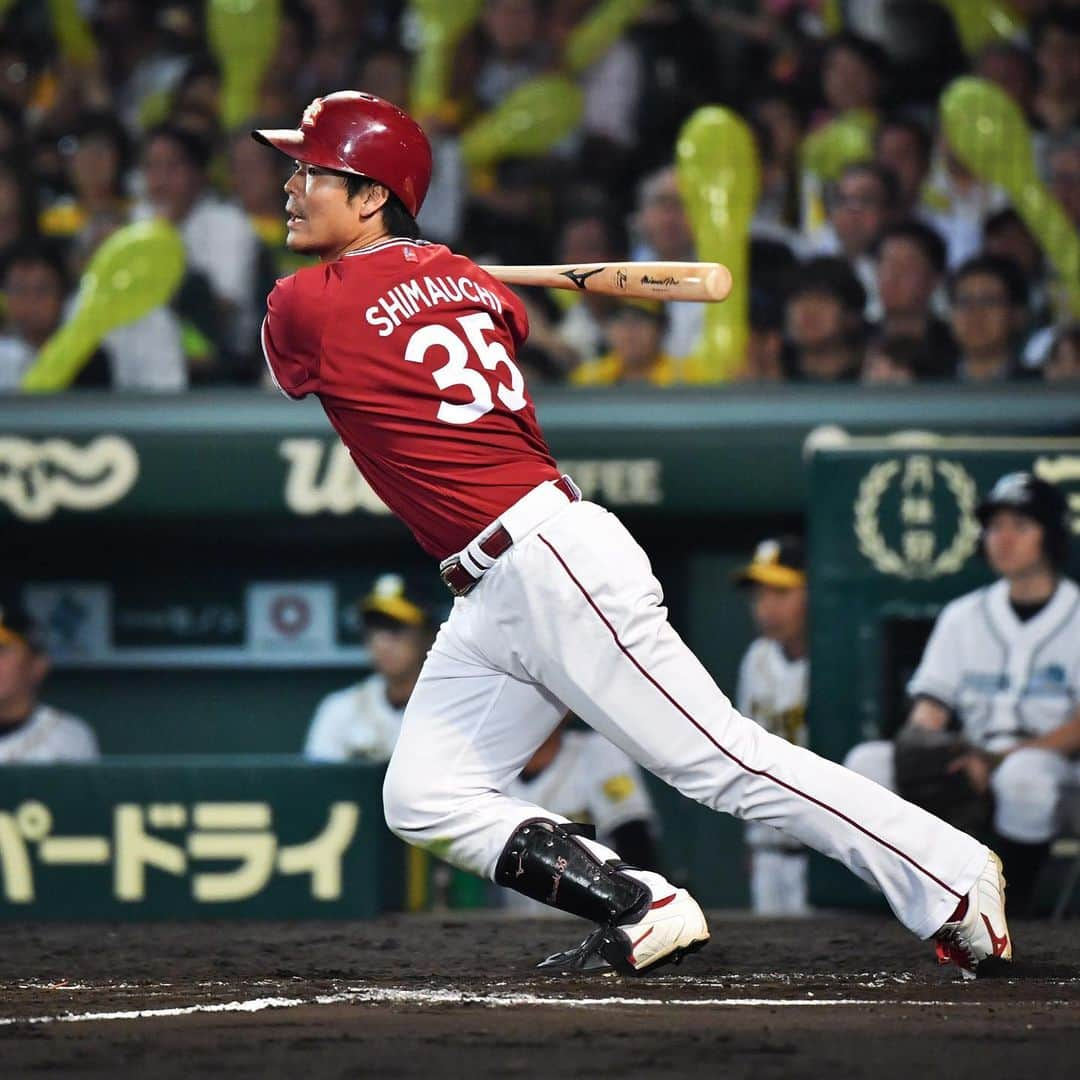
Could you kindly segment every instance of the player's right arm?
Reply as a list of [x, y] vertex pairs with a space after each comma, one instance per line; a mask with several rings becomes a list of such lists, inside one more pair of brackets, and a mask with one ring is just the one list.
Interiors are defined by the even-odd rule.
[[267, 298], [267, 312], [261, 328], [261, 339], [264, 356], [274, 385], [287, 397], [297, 399], [320, 390], [321, 342], [324, 322], [328, 306], [331, 279], [323, 267], [311, 267], [279, 280]]
[[950, 604], [940, 613], [925, 647], [919, 666], [908, 683], [907, 691], [915, 701], [908, 718], [909, 725], [930, 730], [945, 730], [958, 700], [962, 670], [958, 660], [960, 627], [955, 604]]

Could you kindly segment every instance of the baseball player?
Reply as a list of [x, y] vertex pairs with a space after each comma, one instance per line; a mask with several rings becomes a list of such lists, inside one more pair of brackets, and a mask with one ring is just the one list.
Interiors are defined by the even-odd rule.
[[596, 924], [580, 946], [542, 962], [554, 971], [607, 966], [638, 973], [702, 947], [710, 934], [697, 902], [657, 873], [629, 866], [580, 826], [504, 790], [569, 709], [648, 769], [705, 805], [777, 827], [879, 884], [900, 920], [970, 975], [985, 957], [1011, 955], [999, 861], [984, 845], [856, 774], [778, 738], [738, 713], [671, 627], [648, 557], [614, 515], [586, 500], [554, 463], [514, 356], [529, 331], [520, 301], [469, 259], [418, 239], [415, 218], [430, 182], [431, 150], [421, 129], [403, 111], [371, 95], [345, 91], [317, 99], [306, 109], [298, 129], [260, 130], [254, 136], [296, 160], [285, 190], [289, 247], [322, 261], [279, 281], [268, 298], [261, 338], [269, 367], [281, 391], [292, 399], [314, 394], [370, 485], [434, 559], [456, 600], [421, 670], [384, 783], [387, 824], [398, 836], [509, 888]]
[[97, 741], [92, 730], [84, 721], [39, 701], [40, 687], [49, 670], [49, 662], [40, 627], [21, 606], [4, 604], [0, 608], [0, 764], [75, 762], [93, 761], [99, 757]]
[[323, 761], [357, 760], [380, 764], [389, 760], [399, 735], [405, 708], [416, 682], [434, 630], [430, 613], [406, 594], [405, 581], [397, 574], [384, 574], [378, 579], [359, 607], [364, 621], [364, 637], [375, 671], [362, 682], [327, 695], [317, 706], [305, 743], [304, 754], [309, 759]]
[[[949, 603], [940, 614], [907, 690], [914, 700], [908, 727], [942, 733], [956, 714], [962, 741], [943, 768], [966, 775], [976, 794], [993, 793], [995, 845], [1009, 868], [1016, 899], [1026, 901], [1059, 824], [1057, 819], [1063, 786], [1080, 780], [1080, 591], [1063, 573], [1068, 553], [1068, 517], [1066, 500], [1060, 489], [1024, 471], [1003, 475], [976, 510], [983, 527], [982, 550], [999, 580]], [[854, 747], [845, 764], [889, 787], [897, 786], [893, 742], [877, 740]]]
[[[804, 747], [807, 742], [806, 714], [809, 674], [807, 651], [807, 597], [804, 548], [799, 537], [787, 536], [760, 542], [750, 563], [735, 574], [737, 583], [749, 591], [754, 621], [760, 633], [743, 656], [738, 676], [736, 700], [740, 712], [777, 736]], [[797, 915], [809, 912], [807, 880], [808, 858], [804, 847], [768, 825], [752, 821], [747, 824], [746, 839], [750, 852], [750, 886], [753, 911], [763, 915]]]

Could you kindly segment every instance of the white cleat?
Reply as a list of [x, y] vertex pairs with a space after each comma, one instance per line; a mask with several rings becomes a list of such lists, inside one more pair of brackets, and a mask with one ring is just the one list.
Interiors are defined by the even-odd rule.
[[669, 963], [679, 963], [684, 956], [702, 948], [710, 937], [705, 918], [699, 906], [686, 890], [672, 887], [670, 892], [653, 901], [637, 921], [614, 926], [599, 926], [577, 948], [552, 955], [539, 964], [538, 968], [547, 970], [593, 972], [615, 970], [628, 974], [639, 974]]
[[952, 963], [959, 967], [964, 979], [974, 979], [979, 964], [987, 960], [1011, 961], [1013, 953], [1012, 942], [1005, 914], [1005, 880], [1000, 859], [992, 850], [985, 867], [974, 885], [958, 906], [951, 919], [934, 936], [939, 964]]

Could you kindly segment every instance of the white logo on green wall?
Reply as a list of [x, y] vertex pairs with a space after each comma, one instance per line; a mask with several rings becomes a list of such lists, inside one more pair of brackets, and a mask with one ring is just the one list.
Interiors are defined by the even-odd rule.
[[139, 474], [139, 457], [129, 440], [115, 435], [102, 435], [82, 447], [66, 439], [50, 438], [37, 441], [15, 436], [0, 436], [0, 503], [6, 504], [16, 517], [33, 522], [48, 520], [57, 510], [96, 511], [120, 501], [132, 488]]
[[871, 467], [861, 481], [854, 507], [854, 530], [861, 552], [880, 573], [908, 579], [932, 579], [959, 571], [977, 548], [980, 528], [974, 515], [977, 493], [975, 480], [960, 463], [934, 459], [927, 454], [917, 454], [883, 461]]

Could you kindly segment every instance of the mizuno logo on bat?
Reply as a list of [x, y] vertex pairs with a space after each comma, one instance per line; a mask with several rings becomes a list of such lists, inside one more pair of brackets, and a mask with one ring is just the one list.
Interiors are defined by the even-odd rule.
[[587, 289], [585, 283], [588, 278], [607, 268], [605, 267], [601, 267], [588, 271], [570, 270], [562, 272], [561, 276], [565, 276], [575, 284], [579, 289], [583, 290]]

